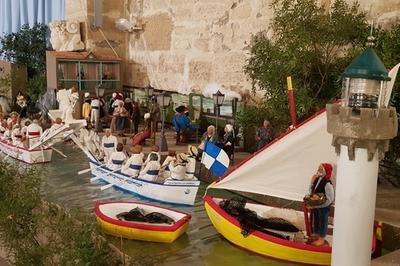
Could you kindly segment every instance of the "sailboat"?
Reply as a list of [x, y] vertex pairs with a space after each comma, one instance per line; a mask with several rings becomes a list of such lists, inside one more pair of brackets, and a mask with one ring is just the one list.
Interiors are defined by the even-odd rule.
[[[305, 195], [309, 193], [310, 180], [320, 163], [326, 162], [335, 165], [337, 160], [335, 150], [331, 143], [332, 136], [326, 132], [327, 120], [326, 111], [322, 110], [296, 128], [288, 131], [264, 148], [250, 157], [217, 181], [209, 186], [207, 190], [217, 189], [259, 194], [301, 203]], [[315, 246], [302, 242], [297, 242], [288, 237], [284, 239], [256, 230], [247, 236], [243, 236], [241, 226], [238, 220], [221, 208], [219, 204], [223, 199], [214, 197], [207, 193], [203, 198], [207, 215], [219, 233], [232, 243], [244, 249], [269, 257], [292, 262], [317, 265], [330, 265], [331, 259], [331, 249], [330, 245], [320, 246]], [[301, 217], [304, 231], [309, 225], [306, 221], [307, 215], [300, 211], [275, 208], [264, 205], [247, 203], [245, 207], [256, 212], [260, 217], [272, 211], [276, 214], [282, 213], [285, 217], [289, 212], [294, 216]], [[332, 230], [329, 230], [326, 239], [330, 244], [332, 240]], [[285, 235], [285, 231], [279, 233]]]

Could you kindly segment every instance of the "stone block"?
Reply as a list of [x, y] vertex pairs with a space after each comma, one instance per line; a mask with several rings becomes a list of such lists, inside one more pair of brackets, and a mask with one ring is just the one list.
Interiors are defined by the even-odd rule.
[[171, 47], [171, 35], [173, 28], [173, 23], [171, 18], [168, 13], [159, 13], [159, 14], [143, 18], [145, 23], [144, 30], [143, 34], [146, 41], [148, 50], [169, 50]]
[[159, 62], [158, 71], [164, 73], [183, 73], [184, 69], [184, 64], [185, 56], [183, 55], [177, 55], [175, 52], [174, 54], [168, 53], [169, 54], [164, 53], [162, 54], [161, 54], [159, 58]]
[[234, 8], [232, 10], [231, 15], [231, 19], [233, 20], [242, 19], [246, 19], [251, 18], [252, 12], [252, 8], [249, 2], [246, 1], [239, 4]]
[[214, 33], [212, 36], [210, 46], [210, 50], [215, 53], [220, 52], [223, 50], [224, 35], [221, 33]]
[[172, 33], [174, 38], [181, 39], [185, 39], [189, 40], [198, 36], [198, 34], [197, 34], [199, 30], [198, 28], [195, 28], [187, 26], [178, 26], [174, 28], [173, 33]]
[[197, 0], [170, 0], [170, 7], [174, 8], [183, 7], [192, 7], [199, 1]]
[[193, 41], [193, 47], [198, 50], [202, 52], [208, 52], [209, 50], [209, 46], [210, 40], [208, 39], [197, 39]]
[[196, 60], [192, 60], [189, 64], [189, 79], [192, 81], [196, 80], [197, 82], [198, 80], [209, 81], [210, 79], [211, 73], [211, 69], [212, 65], [211, 62], [205, 61]]
[[184, 22], [184, 21], [188, 21], [191, 19], [192, 15], [193, 6], [190, 6], [186, 7], [180, 7], [172, 8], [172, 10], [171, 12], [173, 17], [175, 21], [178, 25]]
[[203, 1], [197, 3], [194, 7], [194, 9], [192, 19], [195, 20], [200, 20], [208, 23], [217, 20], [222, 17], [224, 16], [225, 12], [224, 5], [215, 2], [213, 3], [203, 3]]
[[172, 42], [172, 48], [175, 50], [187, 50], [191, 48], [191, 45], [189, 40], [185, 39], [176, 39], [174, 38]]

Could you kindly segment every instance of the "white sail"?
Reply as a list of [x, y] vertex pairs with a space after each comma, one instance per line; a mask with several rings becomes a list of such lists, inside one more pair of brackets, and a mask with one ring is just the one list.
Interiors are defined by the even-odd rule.
[[400, 65], [400, 63], [399, 63], [389, 71], [389, 77], [392, 79], [388, 82], [387, 87], [387, 88], [384, 94], [384, 106], [388, 106], [390, 101], [392, 92], [397, 75]]
[[261, 194], [298, 201], [302, 201], [305, 194], [308, 193], [311, 177], [316, 171], [319, 164], [325, 162], [336, 164], [337, 158], [334, 148], [331, 144], [332, 136], [327, 133], [327, 122], [326, 111], [324, 111], [281, 138], [255, 155], [220, 181], [209, 188], [226, 189]]

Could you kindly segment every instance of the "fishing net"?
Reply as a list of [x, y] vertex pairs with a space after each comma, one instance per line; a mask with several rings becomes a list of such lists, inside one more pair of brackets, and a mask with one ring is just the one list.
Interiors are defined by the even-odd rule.
[[129, 221], [144, 222], [148, 223], [173, 224], [175, 221], [171, 218], [168, 216], [158, 212], [153, 212], [146, 214], [144, 210], [138, 207], [137, 207], [127, 212], [123, 212], [116, 215], [117, 219], [122, 220]]
[[[259, 216], [256, 212], [244, 207], [246, 204], [246, 199], [235, 198], [230, 199], [221, 201], [219, 205], [223, 209], [232, 216], [237, 219], [240, 224], [241, 228], [241, 232], [244, 237], [246, 237], [254, 231], [260, 231], [267, 234], [280, 238], [285, 239], [291, 238], [283, 233], [285, 232], [291, 232], [295, 233], [300, 231], [297, 227], [292, 224], [284, 219], [275, 217], [271, 218], [264, 218]], [[277, 231], [282, 231], [282, 233], [276, 232]]]

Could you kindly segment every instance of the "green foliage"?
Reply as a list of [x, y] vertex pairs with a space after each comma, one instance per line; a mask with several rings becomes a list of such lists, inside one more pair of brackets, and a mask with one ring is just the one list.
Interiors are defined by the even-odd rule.
[[19, 167], [0, 161], [0, 245], [5, 248], [12, 263], [16, 265], [119, 265], [120, 261], [111, 250], [107, 243], [98, 236], [93, 218], [80, 215], [76, 213], [69, 213], [58, 206], [51, 204], [42, 201], [40, 192], [41, 182], [40, 176], [42, 172], [36, 168]]
[[[400, 25], [395, 25], [392, 29], [388, 30], [384, 30], [380, 29], [374, 34], [377, 38], [376, 46], [375, 48], [378, 54], [385, 65], [388, 69], [392, 68], [400, 62], [400, 45], [399, 41], [400, 37]], [[387, 152], [386, 157], [390, 162], [395, 162], [400, 156], [400, 133], [396, 138], [391, 141], [389, 152]], [[400, 84], [399, 73], [395, 82], [392, 94], [391, 103], [394, 107], [395, 106], [398, 112], [400, 111]]]
[[28, 24], [24, 24], [18, 32], [14, 33], [9, 33], [0, 38], [0, 55], [4, 57], [8, 61], [19, 64], [26, 64], [28, 71], [28, 78], [31, 78], [38, 74], [45, 72], [46, 64], [46, 34], [48, 27], [42, 24], [36, 24], [31, 28]]
[[[286, 128], [289, 124], [289, 109], [287, 100], [286, 77], [292, 75], [296, 97], [296, 106], [297, 116], [301, 120], [322, 107], [330, 100], [340, 95], [341, 82], [340, 76], [344, 69], [351, 61], [355, 52], [361, 50], [368, 34], [368, 26], [364, 13], [360, 12], [357, 4], [349, 5], [343, 0], [335, 0], [329, 12], [320, 6], [316, 0], [293, 1], [289, 0], [276, 0], [271, 4], [274, 11], [274, 17], [271, 24], [272, 37], [268, 37], [265, 33], [261, 32], [254, 37], [250, 46], [250, 56], [244, 70], [252, 81], [255, 88], [259, 88], [264, 91], [265, 99], [259, 108], [266, 118], [272, 121], [272, 126]], [[239, 119], [250, 115], [245, 109]], [[251, 108], [247, 111], [259, 112]], [[246, 126], [249, 121], [241, 121]]]
[[36, 102], [39, 98], [40, 96], [46, 92], [47, 86], [47, 82], [46, 75], [43, 73], [39, 73], [39, 74], [29, 79], [27, 83], [27, 94], [31, 97], [32, 101]]
[[18, 32], [14, 33], [9, 33], [0, 38], [0, 55], [4, 57], [7, 61], [19, 64], [23, 64], [27, 66], [28, 78], [27, 90], [30, 97], [35, 101], [45, 92], [46, 88], [46, 34], [48, 29], [47, 25], [39, 24], [35, 24], [31, 28], [28, 24], [24, 24]]

